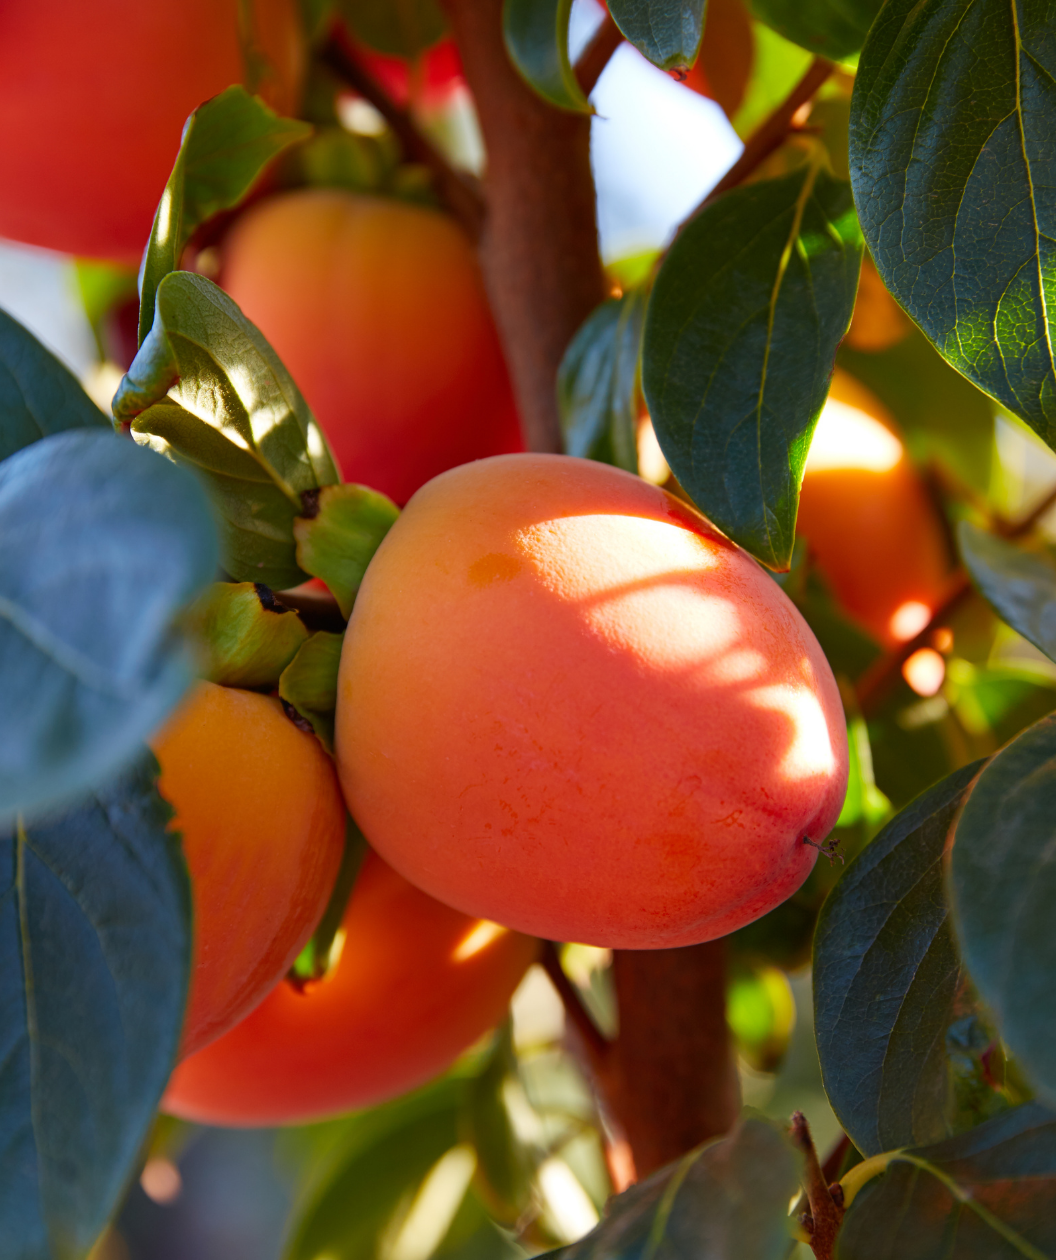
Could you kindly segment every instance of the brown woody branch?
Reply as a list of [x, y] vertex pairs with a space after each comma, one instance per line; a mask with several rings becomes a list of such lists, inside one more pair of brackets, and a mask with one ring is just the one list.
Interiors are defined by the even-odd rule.
[[426, 166], [433, 176], [438, 194], [474, 241], [478, 240], [482, 231], [486, 210], [486, 204], [478, 182], [473, 176], [453, 168], [443, 155], [419, 129], [410, 113], [396, 105], [381, 86], [358, 60], [341, 25], [336, 23], [320, 54], [320, 59], [336, 76], [377, 109], [394, 133], [408, 159]]
[[589, 96], [612, 56], [625, 39], [610, 13], [605, 18], [581, 54], [574, 67], [576, 78], [584, 94]]
[[803, 1222], [810, 1236], [810, 1244], [818, 1260], [832, 1260], [836, 1238], [843, 1216], [842, 1194], [838, 1186], [831, 1190], [820, 1165], [808, 1124], [802, 1112], [793, 1113], [790, 1137], [803, 1156], [803, 1185], [810, 1210], [809, 1216]]
[[603, 1074], [611, 1051], [611, 1044], [597, 1026], [582, 1000], [579, 992], [564, 970], [555, 943], [547, 941], [544, 945], [541, 963], [561, 1000], [567, 1017], [580, 1039], [595, 1074]]

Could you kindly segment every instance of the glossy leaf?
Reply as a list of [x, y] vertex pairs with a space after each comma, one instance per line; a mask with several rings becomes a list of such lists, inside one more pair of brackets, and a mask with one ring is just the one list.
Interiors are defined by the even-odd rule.
[[952, 365], [1030, 424], [1049, 445], [1056, 443], [1056, 387], [1050, 309], [1056, 297], [1056, 209], [1049, 191], [1056, 185], [1056, 151], [1052, 144], [1052, 120], [1056, 104], [1056, 32], [1047, 0], [889, 0], [874, 26], [861, 57], [852, 104], [851, 163], [854, 192], [864, 232], [879, 271], [889, 289]]
[[961, 977], [959, 959], [949, 922], [942, 875], [943, 852], [952, 823], [981, 762], [956, 771], [897, 815], [852, 862], [826, 901], [819, 917], [814, 946], [815, 1029], [825, 1088], [834, 1111], [856, 1147], [866, 1156], [912, 1143], [931, 1142], [946, 1135], [947, 1058], [944, 1040]]
[[1056, 715], [1047, 716], [1019, 736], [989, 762], [968, 798], [957, 825], [950, 870], [950, 883], [957, 933], [965, 963], [981, 995], [997, 1021], [1004, 1040], [1042, 1096], [1056, 1102], [1056, 1005], [1052, 1000], [1052, 979], [1056, 971], [1056, 928], [1052, 908], [1056, 898], [1056, 811], [1052, 808], [1056, 786]]
[[219, 288], [205, 278], [181, 271], [166, 276], [158, 287], [154, 325], [114, 398], [114, 416], [130, 426], [135, 438], [195, 468], [205, 480], [219, 518], [222, 566], [237, 580], [260, 581], [274, 589], [287, 589], [306, 579], [296, 560], [293, 521], [304, 509], [303, 496], [340, 479], [320, 429], [288, 372], [260, 332]]
[[979, 528], [968, 521], [962, 521], [957, 530], [962, 559], [976, 586], [1004, 621], [1051, 658], [1056, 659], [1056, 564], [1044, 556], [1024, 550], [1015, 544]]
[[251, 583], [214, 583], [195, 603], [187, 618], [188, 629], [192, 632], [198, 655], [200, 676], [221, 685], [248, 688], [272, 688], [310, 635], [297, 613], [278, 602], [268, 587]]
[[569, 58], [568, 37], [572, 0], [503, 0], [503, 32], [506, 49], [514, 65], [530, 86], [542, 97], [557, 107], [576, 112], [591, 112], [591, 107], [578, 82]]
[[753, 13], [786, 38], [815, 54], [834, 60], [842, 60], [860, 49], [884, 0], [750, 0]]
[[597, 459], [637, 473], [637, 376], [646, 298], [639, 290], [632, 290], [621, 298], [607, 300], [588, 317], [567, 349], [558, 376], [558, 397], [566, 454]]
[[751, 184], [721, 197], [688, 224], [674, 242], [656, 280], [645, 323], [642, 376], [644, 391], [662, 451], [681, 485], [717, 527], [771, 568], [787, 569], [791, 560], [800, 483], [815, 422], [826, 397], [836, 348], [851, 318], [862, 250], [848, 185], [812, 164], [782, 179]]
[[665, 70], [674, 70], [690, 66], [695, 62], [702, 38], [707, 0], [628, 0], [610, 0], [608, 8], [621, 33], [653, 64]]
[[0, 461], [49, 434], [76, 428], [110, 427], [106, 418], [88, 397], [74, 376], [20, 323], [0, 308]]
[[155, 790], [156, 765], [150, 756], [71, 812], [0, 831], [0, 1155], [0, 1220], [3, 1226], [3, 1255], [10, 1260], [74, 1260], [86, 1254], [120, 1199], [147, 1136], [178, 1046], [190, 961], [190, 893], [177, 838], [165, 832], [172, 812]]
[[178, 268], [184, 249], [197, 227], [221, 211], [238, 205], [270, 161], [291, 144], [312, 134], [309, 124], [280, 117], [256, 96], [249, 95], [243, 87], [235, 84], [199, 107], [188, 118], [177, 158], [157, 209], [141, 270], [139, 339], [142, 344], [154, 324], [155, 293], [163, 277]]
[[355, 597], [371, 559], [400, 512], [395, 504], [382, 493], [354, 484], [326, 487], [308, 501], [305, 514], [294, 526], [298, 562], [305, 571], [324, 581], [336, 600], [343, 616], [350, 616]]
[[328, 751], [333, 752], [335, 713], [337, 698], [337, 680], [344, 635], [320, 630], [311, 635], [301, 646], [278, 680], [279, 697], [307, 722]]
[[[1027, 1104], [942, 1143], [898, 1152], [881, 1174], [870, 1179], [854, 1196], [837, 1239], [836, 1260], [933, 1260], [1043, 1260], [1056, 1254], [1056, 1117], [1038, 1105]], [[856, 1177], [853, 1168], [843, 1184]]]
[[768, 1121], [748, 1111], [728, 1137], [701, 1147], [610, 1201], [603, 1222], [585, 1238], [560, 1252], [561, 1260], [678, 1260], [684, 1257], [706, 1257], [716, 1260], [783, 1260], [789, 1251], [788, 1204], [797, 1184], [797, 1160], [783, 1135]]
[[337, 8], [359, 41], [378, 52], [411, 60], [418, 57], [442, 38], [447, 28], [443, 10], [436, 0], [337, 0]]
[[107, 431], [73, 430], [38, 441], [0, 463], [0, 679], [5, 715], [0, 739], [0, 819], [49, 806], [100, 782], [120, 768], [176, 704], [191, 681], [187, 649], [173, 628], [177, 614], [212, 576], [216, 561], [215, 533], [203, 493], [189, 474]]

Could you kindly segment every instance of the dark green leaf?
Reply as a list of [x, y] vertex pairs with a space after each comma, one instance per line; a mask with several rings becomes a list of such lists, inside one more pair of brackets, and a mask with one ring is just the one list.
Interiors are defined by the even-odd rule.
[[187, 121], [179, 153], [157, 209], [141, 272], [139, 338], [142, 344], [154, 324], [155, 294], [162, 278], [179, 267], [181, 254], [197, 227], [218, 213], [239, 203], [269, 162], [291, 144], [312, 134], [308, 124], [278, 116], [256, 96], [250, 96], [242, 86], [231, 86], [195, 110]]
[[310, 724], [315, 733], [329, 753], [333, 751], [335, 713], [337, 698], [337, 678], [344, 638], [343, 634], [320, 631], [313, 634], [304, 642], [282, 674], [278, 682], [279, 697]]
[[609, 0], [609, 12], [624, 36], [653, 64], [665, 70], [690, 67], [696, 60], [702, 38], [707, 0], [625, 0]]
[[579, 329], [564, 356], [558, 375], [558, 396], [566, 453], [575, 456], [597, 459], [637, 473], [637, 375], [646, 297], [638, 290], [632, 290], [619, 299], [611, 299], [599, 306]]
[[441, 39], [447, 28], [443, 10], [436, 0], [337, 0], [338, 9], [357, 38], [369, 47], [381, 53], [413, 60]]
[[1048, 192], [1056, 183], [1056, 151], [1052, 144], [1052, 121], [1056, 107], [1056, 33], [1049, 0], [889, 0], [875, 23], [862, 55], [852, 103], [851, 164], [855, 197], [867, 241], [884, 282], [951, 364], [1032, 426], [1051, 445], [1056, 443], [1056, 384], [1048, 310], [1056, 297], [1053, 278], [1054, 207]]
[[10, 1260], [79, 1260], [95, 1240], [123, 1192], [150, 1127], [178, 1045], [190, 964], [190, 895], [177, 838], [165, 832], [171, 812], [153, 787], [157, 768], [149, 754], [140, 764], [70, 813], [0, 832], [0, 1153], [0, 1217], [3, 1255]]
[[578, 112], [590, 113], [591, 107], [578, 82], [569, 58], [568, 37], [572, 0], [503, 0], [503, 30], [506, 49], [514, 65], [530, 86], [542, 97], [557, 107]]
[[1056, 716], [1047, 716], [1022, 734], [990, 761], [970, 794], [957, 825], [950, 870], [950, 884], [957, 934], [965, 963], [981, 995], [997, 1021], [1004, 1040], [1028, 1076], [1048, 1100], [1056, 1100], [1056, 1005], [1052, 1000], [1052, 984], [1056, 969], [1056, 925], [1052, 909], [1056, 896]]
[[882, 5], [883, 0], [751, 0], [752, 12], [787, 39], [818, 55], [834, 60], [840, 60], [856, 52], [862, 47], [871, 25]]
[[220, 685], [247, 688], [272, 688], [310, 635], [297, 613], [277, 602], [269, 587], [250, 583], [215, 583], [195, 602], [186, 619], [188, 628], [193, 634], [199, 657], [199, 674]]
[[976, 586], [997, 612], [1010, 626], [1051, 658], [1056, 659], [1056, 565], [1046, 557], [1025, 551], [1013, 543], [979, 528], [968, 521], [962, 521], [957, 530], [962, 558]]
[[[1046, 1260], [1056, 1252], [1056, 1117], [1034, 1104], [1027, 1104], [942, 1143], [896, 1153], [884, 1172], [868, 1181], [852, 1200], [837, 1240], [836, 1260], [1006, 1260]], [[845, 1183], [859, 1171], [853, 1168]]]
[[324, 581], [336, 600], [343, 616], [350, 616], [355, 597], [371, 559], [400, 512], [395, 504], [382, 493], [354, 484], [325, 487], [311, 502], [312, 515], [298, 520], [294, 527], [297, 544], [297, 561], [305, 571]]
[[203, 475], [217, 510], [221, 534], [221, 564], [236, 580], [259, 581], [275, 589], [288, 588], [306, 579], [296, 560], [293, 521], [303, 510], [302, 496], [340, 479], [319, 427], [286, 369], [259, 331], [215, 284], [192, 273], [174, 272], [164, 277], [157, 291], [155, 323], [115, 396], [114, 413], [140, 440], [195, 467]]
[[913, 1142], [933, 1141], [946, 1134], [947, 1060], [944, 1037], [952, 1016], [961, 970], [942, 886], [942, 857], [949, 829], [981, 762], [957, 771], [898, 814], [850, 865], [821, 910], [814, 945], [815, 1027], [825, 1089], [836, 1115], [858, 1149], [868, 1156]]
[[301, 17], [302, 25], [309, 42], [313, 42], [324, 34], [334, 6], [335, 0], [299, 0], [299, 6]]
[[610, 1201], [603, 1222], [585, 1238], [560, 1252], [562, 1260], [678, 1260], [688, 1257], [706, 1257], [710, 1260], [784, 1260], [789, 1248], [787, 1207], [797, 1184], [796, 1158], [782, 1134], [768, 1121], [748, 1111], [727, 1137], [698, 1149]]
[[0, 685], [4, 699], [4, 719], [0, 744], [0, 819], [50, 805], [102, 781], [127, 761], [179, 700], [191, 680], [187, 650], [174, 631], [174, 617], [212, 576], [216, 562], [215, 534], [205, 498], [193, 478], [170, 463], [107, 432], [73, 430], [38, 441], [0, 464]]
[[88, 397], [75, 378], [24, 326], [0, 308], [0, 461], [46, 435], [76, 428], [109, 426], [106, 418]]
[[780, 180], [760, 182], [724, 195], [692, 220], [675, 241], [657, 277], [645, 322], [642, 380], [659, 443], [676, 477], [705, 514], [736, 542], [773, 569], [787, 569], [792, 552], [800, 483], [814, 426], [827, 394], [836, 348], [851, 318], [861, 258], [861, 244], [848, 186], [813, 163]]

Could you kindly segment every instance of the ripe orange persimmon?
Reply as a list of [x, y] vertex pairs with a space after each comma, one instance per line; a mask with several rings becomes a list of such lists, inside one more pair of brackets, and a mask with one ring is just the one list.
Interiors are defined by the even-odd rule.
[[842, 705], [826, 658], [801, 616], [771, 577], [695, 512], [664, 491], [607, 465], [562, 456], [522, 455], [479, 461], [439, 476], [415, 496], [376, 552], [356, 601], [339, 669], [336, 758], [347, 802], [372, 846], [414, 884], [458, 909], [548, 938], [624, 948], [675, 947], [724, 935], [784, 901], [807, 877], [817, 853], [804, 839], [823, 840], [840, 812], [846, 786], [847, 752]]
[[374, 854], [367, 854], [342, 924], [339, 957], [325, 978], [301, 992], [284, 983], [275, 988], [258, 1008], [220, 1039], [184, 1061], [175, 1070], [161, 1105], [168, 1113], [201, 1122], [228, 1125], [260, 1125], [301, 1122], [376, 1103], [405, 1092], [445, 1070], [459, 1054], [502, 1019], [513, 992], [536, 953], [538, 942], [490, 923], [471, 919], [415, 890]]
[[220, 1035], [251, 1010], [283, 976], [312, 933], [327, 904], [344, 849], [345, 811], [332, 762], [314, 737], [298, 729], [286, 717], [278, 699], [202, 681], [151, 743], [161, 766], [159, 791], [175, 808], [174, 828], [180, 830], [191, 878], [194, 919], [194, 960], [182, 1050], [189, 1054]]
[[371, 485], [402, 504], [424, 482], [449, 467], [484, 456], [523, 448], [509, 380], [472, 246], [453, 221], [438, 212], [393, 200], [324, 189], [290, 192], [258, 203], [237, 221], [224, 246], [221, 283], [277, 350], [324, 429], [345, 480]]
[[942, 521], [911, 463], [889, 417], [878, 398], [848, 374], [838, 369], [813, 439], [803, 479], [797, 530], [807, 540], [816, 562], [842, 606], [885, 646], [909, 639], [923, 627], [942, 597], [950, 562]]
[[6, 0], [0, 7], [0, 142], [0, 236], [79, 255], [137, 261], [148, 238], [155, 210], [177, 153], [184, 121], [197, 106], [233, 83], [249, 83], [280, 110], [295, 107], [304, 51], [296, 0], [180, 0]]

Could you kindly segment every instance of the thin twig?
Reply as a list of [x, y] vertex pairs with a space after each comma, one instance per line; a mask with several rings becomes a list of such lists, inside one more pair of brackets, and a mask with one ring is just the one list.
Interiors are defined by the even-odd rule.
[[419, 129], [410, 113], [396, 105], [377, 81], [358, 61], [341, 28], [337, 25], [320, 51], [320, 60], [340, 79], [377, 109], [397, 137], [407, 158], [426, 166], [433, 175], [439, 195], [474, 240], [479, 239], [486, 214], [486, 203], [478, 181], [470, 174], [457, 170]]
[[556, 945], [548, 940], [543, 947], [542, 964], [561, 1000], [568, 1018], [580, 1036], [593, 1066], [596, 1070], [603, 1067], [610, 1054], [611, 1044], [598, 1028], [582, 1000], [580, 994], [563, 969]]
[[584, 94], [589, 96], [612, 56], [625, 38], [611, 15], [607, 14], [576, 62], [574, 68], [577, 80]]
[[997, 532], [1006, 538], [1013, 539], [1023, 536], [1031, 530], [1056, 504], [1056, 485], [1019, 521], [1015, 523], [996, 521]]
[[810, 1208], [810, 1218], [807, 1227], [810, 1234], [810, 1244], [818, 1260], [832, 1260], [836, 1238], [843, 1215], [842, 1202], [837, 1202], [827, 1183], [818, 1159], [807, 1121], [801, 1112], [796, 1111], [792, 1117], [791, 1140], [804, 1156], [803, 1185]]

